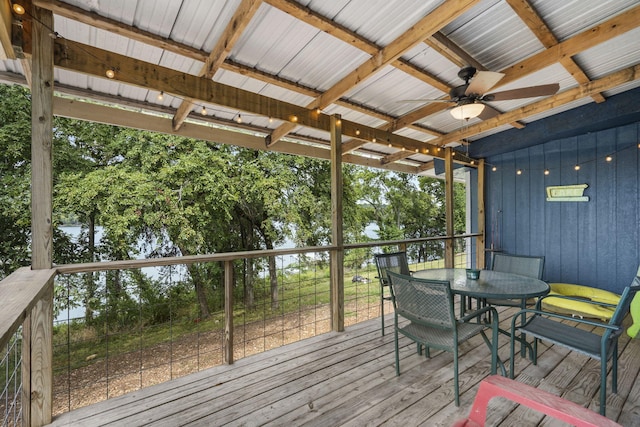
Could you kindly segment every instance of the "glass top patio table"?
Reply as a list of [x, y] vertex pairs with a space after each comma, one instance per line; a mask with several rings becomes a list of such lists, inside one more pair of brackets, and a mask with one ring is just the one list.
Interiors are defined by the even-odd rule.
[[458, 268], [454, 269], [431, 269], [416, 271], [412, 277], [435, 280], [449, 281], [452, 292], [461, 295], [478, 298], [513, 299], [525, 299], [543, 296], [549, 292], [550, 288], [546, 282], [538, 279], [520, 275], [490, 270], [481, 270], [479, 279], [468, 279], [465, 269]]

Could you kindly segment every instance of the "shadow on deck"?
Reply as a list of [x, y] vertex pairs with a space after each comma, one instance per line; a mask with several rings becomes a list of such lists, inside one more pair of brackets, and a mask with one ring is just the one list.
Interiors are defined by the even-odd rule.
[[[478, 336], [461, 346], [460, 366], [461, 407], [457, 408], [453, 402], [452, 354], [433, 351], [430, 359], [418, 355], [408, 340], [401, 340], [401, 376], [395, 377], [393, 328], [388, 326], [386, 336], [381, 336], [379, 318], [348, 327], [344, 333], [328, 333], [242, 359], [229, 366], [219, 366], [121, 396], [58, 416], [52, 426], [79, 425], [169, 426], [186, 425], [319, 425], [323, 426], [354, 425], [448, 426], [468, 414], [480, 381], [489, 374], [490, 351]], [[559, 347], [540, 345], [538, 365], [534, 366], [526, 359], [516, 356], [516, 380], [548, 391], [598, 411], [599, 363]], [[640, 340], [630, 340], [624, 333], [620, 340], [619, 378], [618, 393], [608, 395], [607, 416], [625, 426], [640, 426]], [[501, 399], [495, 399], [490, 403], [488, 425], [519, 426], [538, 425], [543, 417], [538, 413]], [[499, 356], [506, 362], [509, 356], [508, 337], [501, 335]], [[508, 328], [513, 308], [501, 312], [502, 328]], [[394, 325], [391, 315], [386, 324]]]

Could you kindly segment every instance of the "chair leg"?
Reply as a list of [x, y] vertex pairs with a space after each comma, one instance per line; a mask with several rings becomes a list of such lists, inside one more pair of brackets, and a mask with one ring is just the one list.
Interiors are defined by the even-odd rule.
[[384, 291], [385, 290], [381, 289], [381, 313], [382, 334], [383, 337], [385, 334], [384, 314]]
[[617, 361], [618, 355], [618, 349], [617, 340], [614, 345], [614, 347], [612, 357], [612, 391], [617, 394], [617, 377], [618, 359]]
[[460, 404], [459, 399], [459, 392], [458, 371], [458, 351], [457, 344], [456, 344], [453, 351], [454, 355], [454, 390], [455, 404], [458, 408]]
[[601, 377], [600, 400], [600, 414], [605, 416], [606, 408], [606, 394], [607, 372], [607, 361], [604, 357], [601, 361]]
[[395, 351], [396, 372], [396, 376], [400, 376], [399, 358], [398, 337], [397, 323], [397, 319], [396, 317], [394, 324], [394, 331]]

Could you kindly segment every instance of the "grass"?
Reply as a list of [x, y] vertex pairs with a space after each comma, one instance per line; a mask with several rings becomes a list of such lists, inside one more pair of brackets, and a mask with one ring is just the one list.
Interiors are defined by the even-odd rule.
[[[194, 314], [195, 296], [192, 305], [181, 309], [170, 322], [153, 325], [131, 324], [115, 330], [113, 326], [89, 326], [80, 321], [57, 325], [54, 329], [54, 372], [78, 369], [105, 358], [138, 351], [203, 332], [218, 332], [224, 330], [224, 308], [212, 312], [208, 319], [200, 319]], [[330, 281], [329, 268], [325, 267], [310, 271], [279, 275], [279, 306], [274, 309], [271, 305], [269, 283], [267, 279], [258, 280], [254, 287], [256, 305], [251, 308], [245, 307], [242, 301], [236, 301], [233, 314], [236, 325], [268, 320], [317, 306], [328, 305], [330, 301]], [[379, 304], [379, 289], [376, 266], [370, 264], [365, 268], [346, 272], [344, 276], [344, 302], [357, 301], [370, 305]], [[444, 260], [438, 260], [409, 265], [411, 270], [444, 267]], [[359, 275], [369, 279], [368, 283], [351, 281], [353, 275]], [[356, 312], [346, 312], [345, 316], [356, 316]], [[456, 265], [464, 255], [457, 255]]]

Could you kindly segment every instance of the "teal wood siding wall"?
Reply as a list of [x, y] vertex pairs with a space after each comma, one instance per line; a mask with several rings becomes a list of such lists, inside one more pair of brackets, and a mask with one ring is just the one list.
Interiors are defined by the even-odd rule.
[[[640, 122], [610, 129], [552, 141], [487, 158], [486, 187], [486, 217], [487, 245], [508, 253], [545, 256], [544, 279], [551, 282], [576, 283], [619, 292], [630, 282], [640, 263]], [[584, 194], [591, 199], [587, 202], [546, 202], [546, 186], [588, 184]], [[605, 161], [606, 155], [612, 155], [612, 162]]]

